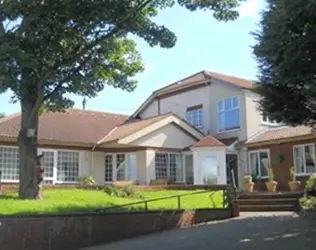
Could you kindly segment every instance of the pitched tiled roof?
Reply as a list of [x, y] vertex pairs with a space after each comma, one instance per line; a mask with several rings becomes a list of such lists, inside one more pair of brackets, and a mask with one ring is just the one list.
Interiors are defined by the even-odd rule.
[[[78, 109], [71, 109], [63, 113], [61, 112], [49, 112], [40, 116], [39, 125], [39, 139], [66, 142], [74, 142], [95, 143], [103, 138], [107, 134], [117, 126], [121, 124], [126, 120], [127, 116], [125, 115]], [[0, 119], [0, 137], [6, 137], [17, 138], [20, 127], [20, 113]]]
[[290, 127], [286, 127], [274, 128], [265, 130], [260, 132], [256, 135], [247, 141], [246, 144], [249, 144], [263, 142], [277, 140], [289, 138], [310, 135], [313, 133], [312, 128], [307, 126], [302, 126]]
[[114, 129], [100, 141], [99, 142], [99, 143], [103, 143], [118, 140], [134, 133], [138, 131], [151, 125], [152, 124], [162, 120], [174, 114], [170, 113], [167, 113], [165, 114], [156, 116], [145, 119], [139, 120], [130, 121], [117, 127]]
[[207, 136], [203, 138], [193, 145], [192, 147], [220, 147], [225, 146], [224, 144], [214, 137], [210, 135], [208, 136]]
[[212, 78], [223, 81], [228, 82], [236, 86], [244, 88], [253, 88], [253, 87], [255, 83], [256, 82], [248, 80], [232, 76], [214, 72], [203, 70], [205, 71], [202, 71], [185, 78], [174, 83], [162, 88], [155, 91], [154, 94], [159, 95], [157, 96], [161, 95], [175, 91], [187, 88], [191, 88], [195, 86], [199, 86], [205, 84], [208, 79]]

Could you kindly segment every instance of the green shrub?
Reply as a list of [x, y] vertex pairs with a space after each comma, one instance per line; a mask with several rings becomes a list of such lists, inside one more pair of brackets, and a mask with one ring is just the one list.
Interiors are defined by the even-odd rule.
[[94, 186], [96, 185], [96, 183], [93, 177], [91, 176], [82, 176], [84, 177], [79, 177], [78, 180], [80, 184]]
[[249, 183], [253, 183], [252, 180], [252, 175], [245, 175], [244, 178], [244, 182], [245, 184]]
[[291, 166], [290, 169], [290, 173], [289, 180], [291, 181], [295, 181], [296, 179], [295, 175], [294, 166]]
[[310, 176], [306, 183], [305, 188], [305, 192], [307, 196], [312, 196], [316, 197], [316, 174], [314, 174]]
[[314, 207], [316, 203], [316, 197], [311, 196], [307, 196], [305, 195], [304, 197], [300, 198], [300, 204], [303, 209], [307, 209], [308, 210], [313, 209], [313, 205]]
[[269, 167], [268, 170], [268, 179], [270, 182], [274, 181], [274, 177], [275, 179], [273, 168]]
[[131, 185], [127, 185], [123, 187], [122, 192], [125, 197], [135, 197], [135, 192], [132, 186]]
[[121, 189], [116, 187], [113, 185], [105, 185], [103, 189], [105, 193], [106, 193], [111, 196], [119, 197], [124, 198], [141, 198], [141, 196], [138, 197], [135, 192], [132, 186], [128, 185], [127, 185], [122, 188]]
[[115, 187], [116, 186], [110, 185], [105, 185], [103, 189], [105, 193], [106, 193], [111, 196], [121, 197], [120, 196], [120, 190]]

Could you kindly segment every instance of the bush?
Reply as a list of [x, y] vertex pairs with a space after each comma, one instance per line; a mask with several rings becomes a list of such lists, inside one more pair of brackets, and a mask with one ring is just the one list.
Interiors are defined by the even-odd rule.
[[121, 197], [120, 196], [120, 190], [115, 187], [116, 186], [110, 185], [105, 185], [103, 189], [105, 193], [106, 193], [111, 196]]
[[296, 179], [295, 175], [294, 166], [291, 166], [290, 169], [290, 173], [289, 171], [290, 176], [289, 178], [291, 182], [292, 180], [294, 182]]
[[123, 187], [122, 192], [125, 196], [126, 197], [133, 197], [135, 196], [135, 192], [132, 186], [131, 185], [127, 185]]
[[305, 188], [305, 193], [307, 196], [311, 196], [316, 197], [316, 174], [314, 174], [310, 176], [306, 183]]
[[245, 184], [249, 183], [253, 183], [252, 180], [252, 175], [245, 175], [244, 178], [244, 182]]
[[117, 197], [126, 198], [142, 198], [142, 197], [137, 195], [134, 190], [132, 186], [131, 185], [127, 185], [125, 186], [121, 189], [118, 188], [113, 185], [105, 185], [104, 188], [104, 193], [105, 191], [108, 195]]
[[274, 181], [274, 177], [275, 179], [273, 168], [269, 167], [268, 170], [268, 179], [270, 182]]
[[96, 184], [96, 183], [93, 177], [91, 176], [82, 176], [84, 177], [79, 177], [78, 180], [80, 184], [84, 185], [95, 186]]

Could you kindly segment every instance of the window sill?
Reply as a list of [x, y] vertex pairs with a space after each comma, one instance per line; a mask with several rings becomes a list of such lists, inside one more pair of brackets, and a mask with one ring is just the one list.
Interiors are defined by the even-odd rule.
[[316, 172], [312, 173], [298, 173], [294, 175], [297, 177], [304, 177], [309, 176], [315, 174], [316, 174]]
[[219, 134], [232, 132], [236, 132], [241, 130], [241, 127], [239, 128], [229, 130], [221, 131], [218, 130], [217, 133]]
[[274, 123], [265, 122], [261, 122], [261, 125], [268, 126], [276, 126], [274, 127], [280, 126], [284, 126], [282, 124]]
[[257, 176], [257, 179], [261, 180], [265, 180], [268, 179], [268, 176]]

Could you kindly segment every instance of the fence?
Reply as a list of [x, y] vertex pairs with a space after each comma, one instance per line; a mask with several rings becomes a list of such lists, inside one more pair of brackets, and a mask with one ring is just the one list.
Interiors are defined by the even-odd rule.
[[[220, 207], [215, 207], [218, 208], [227, 208], [232, 207], [234, 202], [236, 199], [236, 194], [233, 187], [231, 186], [224, 186], [227, 187], [221, 190], [206, 190], [190, 193], [181, 194], [177, 195], [171, 195], [171, 196], [148, 199], [136, 202], [120, 205], [114, 206], [100, 210], [100, 212], [110, 212], [124, 210], [129, 210], [127, 211], [133, 210], [133, 208], [137, 207], [137, 210], [140, 210], [139, 207], [143, 207], [143, 211], [148, 211], [150, 210], [148, 204], [151, 203], [158, 202], [156, 201], [170, 200], [174, 199], [176, 206], [177, 209], [183, 209], [185, 208], [180, 205], [184, 204], [182, 202], [182, 198], [184, 197], [197, 195], [199, 194], [203, 194], [210, 193], [209, 197], [212, 203], [215, 204], [217, 203], [213, 200], [213, 197], [217, 192], [222, 191], [222, 203]], [[193, 209], [193, 207], [192, 207], [188, 209]], [[209, 208], [213, 208], [211, 207], [206, 207]], [[138, 206], [141, 205], [143, 206]]]

